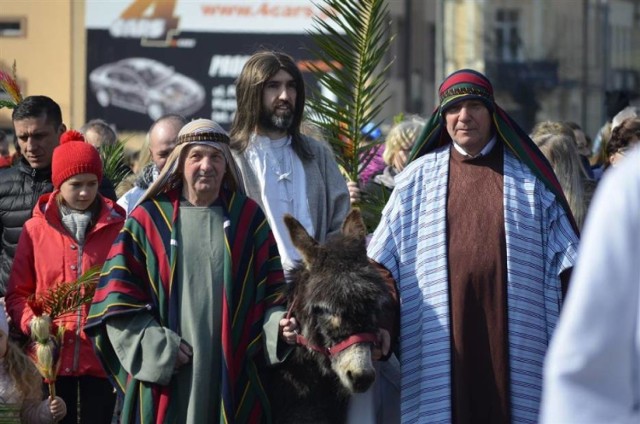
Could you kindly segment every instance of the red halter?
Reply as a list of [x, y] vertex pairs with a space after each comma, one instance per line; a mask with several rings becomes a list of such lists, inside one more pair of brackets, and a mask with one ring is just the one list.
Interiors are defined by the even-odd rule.
[[[351, 335], [344, 340], [332, 346], [327, 348], [310, 344], [306, 337], [296, 332], [296, 344], [318, 352], [330, 358], [336, 355], [351, 346], [358, 343], [371, 343], [375, 346], [378, 341], [378, 336], [374, 333], [358, 333]], [[297, 301], [297, 296], [290, 306], [287, 312], [286, 319], [290, 319], [293, 308]]]

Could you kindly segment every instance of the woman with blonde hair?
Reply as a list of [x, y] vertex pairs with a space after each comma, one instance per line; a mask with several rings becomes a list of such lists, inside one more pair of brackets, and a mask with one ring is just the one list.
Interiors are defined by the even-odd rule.
[[385, 141], [385, 149], [383, 153], [383, 159], [386, 165], [382, 173], [378, 175], [374, 178], [374, 182], [390, 189], [395, 187], [394, 179], [396, 174], [403, 170], [408, 160], [408, 156], [414, 144], [416, 138], [421, 131], [424, 125], [424, 121], [418, 118], [412, 118], [403, 121], [395, 125], [389, 132]]
[[3, 299], [0, 303], [0, 421], [4, 423], [14, 419], [18, 422], [33, 424], [47, 424], [54, 423], [66, 416], [66, 404], [60, 397], [42, 399], [42, 379], [35, 366], [17, 344], [9, 339], [9, 330], [8, 321], [4, 308], [5, 308]]
[[594, 182], [589, 179], [581, 163], [573, 130], [562, 122], [546, 121], [537, 124], [534, 128], [531, 137], [550, 163], [558, 179], [579, 228], [582, 228], [587, 212], [588, 207], [595, 188]]

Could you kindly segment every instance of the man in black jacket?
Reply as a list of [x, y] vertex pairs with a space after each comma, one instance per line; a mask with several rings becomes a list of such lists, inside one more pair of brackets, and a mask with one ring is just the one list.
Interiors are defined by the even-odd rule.
[[[8, 279], [20, 234], [24, 223], [31, 217], [33, 209], [40, 195], [53, 191], [51, 180], [51, 162], [54, 148], [58, 146], [60, 135], [67, 129], [62, 120], [61, 109], [57, 103], [45, 96], [29, 96], [19, 103], [13, 111], [12, 118], [18, 147], [21, 153], [21, 159], [13, 167], [0, 170], [0, 296], [4, 296]], [[115, 200], [115, 193], [111, 184], [101, 186], [100, 191], [104, 195]]]

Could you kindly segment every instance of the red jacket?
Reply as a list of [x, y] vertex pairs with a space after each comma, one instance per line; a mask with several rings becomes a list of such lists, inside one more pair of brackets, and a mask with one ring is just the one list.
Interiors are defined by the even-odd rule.
[[[34, 315], [27, 303], [28, 298], [35, 293], [45, 293], [50, 288], [62, 282], [74, 281], [85, 271], [95, 265], [104, 263], [112, 244], [123, 225], [125, 218], [125, 211], [114, 202], [101, 196], [102, 206], [98, 219], [85, 237], [84, 246], [80, 246], [63, 226], [55, 199], [59, 191], [41, 195], [33, 211], [33, 217], [26, 222], [21, 233], [8, 284], [6, 299], [7, 310], [13, 321], [23, 333], [30, 334], [29, 324]], [[56, 324], [63, 325], [65, 329], [61, 354], [61, 362], [58, 375], [65, 376], [90, 375], [100, 377], [107, 377], [95, 353], [91, 342], [82, 329], [84, 325], [90, 305], [86, 305], [77, 313], [56, 318]]]

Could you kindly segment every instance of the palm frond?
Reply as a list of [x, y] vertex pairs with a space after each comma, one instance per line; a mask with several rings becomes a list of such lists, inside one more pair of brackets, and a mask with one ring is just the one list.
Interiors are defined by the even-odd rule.
[[115, 144], [101, 146], [99, 150], [103, 165], [103, 170], [104, 176], [110, 180], [114, 187], [117, 187], [127, 176], [131, 174], [131, 169], [127, 166], [124, 153], [125, 141], [121, 140], [117, 140]]
[[363, 193], [362, 198], [363, 196], [362, 202], [358, 205], [361, 209], [363, 219], [369, 233], [371, 233], [375, 230], [379, 223], [381, 218], [382, 212], [391, 194], [391, 190], [381, 184], [369, 183], [373, 184], [369, 189]]
[[[387, 85], [385, 76], [391, 63], [383, 63], [393, 37], [389, 32], [387, 7], [384, 0], [327, 0], [321, 3], [314, 3], [324, 18], [314, 17], [313, 30], [309, 32], [315, 44], [312, 53], [318, 59], [310, 64], [310, 68], [320, 87], [312, 89], [308, 104], [310, 109], [309, 120], [321, 128], [333, 148], [337, 161], [349, 180], [358, 181], [360, 173], [373, 156], [364, 154], [374, 145], [361, 134], [363, 125], [375, 121], [388, 97], [381, 97]], [[323, 92], [331, 93], [335, 98], [331, 97]]]
[[52, 321], [56, 318], [76, 311], [78, 307], [85, 305], [91, 302], [100, 276], [102, 265], [96, 265], [88, 270], [75, 281], [71, 282], [62, 282], [49, 289], [44, 293], [37, 296], [29, 300], [29, 304], [36, 315], [48, 315]]

